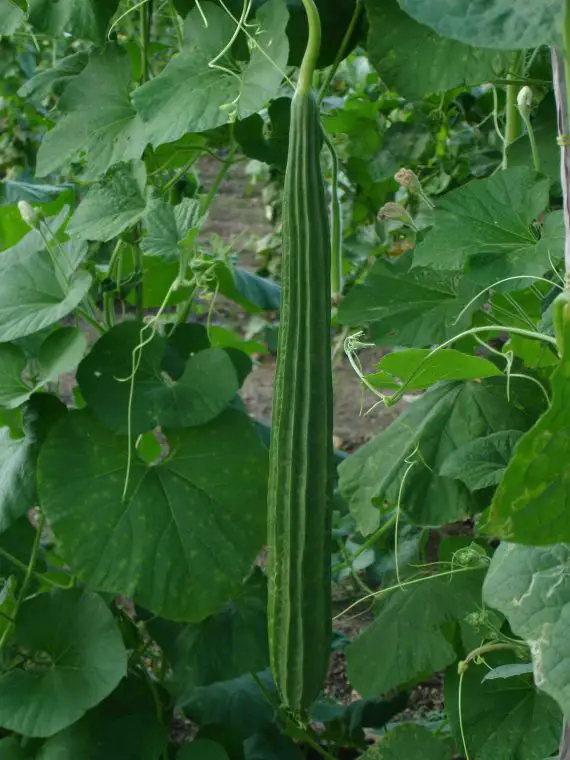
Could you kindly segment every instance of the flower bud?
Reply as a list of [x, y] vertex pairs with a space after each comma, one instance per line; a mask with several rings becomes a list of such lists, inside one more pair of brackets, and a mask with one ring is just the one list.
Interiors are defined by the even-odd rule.
[[402, 168], [394, 176], [395, 180], [404, 188], [417, 193], [421, 193], [422, 189], [420, 181], [416, 174], [411, 170], [406, 168]]
[[519, 91], [517, 98], [517, 105], [519, 110], [521, 114], [525, 119], [529, 117], [531, 110], [533, 98], [533, 94], [531, 88], [525, 84]]
[[401, 204], [393, 202], [388, 202], [378, 211], [378, 217], [379, 221], [396, 220], [410, 226], [413, 226], [413, 220], [409, 213]]
[[27, 223], [31, 228], [37, 228], [39, 224], [39, 215], [34, 209], [28, 202], [24, 200], [20, 200], [17, 204], [18, 209], [21, 217], [23, 221]]

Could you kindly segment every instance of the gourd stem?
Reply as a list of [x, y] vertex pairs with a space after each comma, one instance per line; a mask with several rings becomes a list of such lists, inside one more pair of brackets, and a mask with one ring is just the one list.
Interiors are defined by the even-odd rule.
[[551, 52], [552, 56], [553, 81], [556, 100], [558, 129], [558, 142], [560, 146], [561, 176], [565, 229], [564, 261], [567, 278], [570, 271], [570, 114], [569, 110], [570, 106], [570, 0], [566, 0], [565, 4], [566, 10], [563, 29], [564, 46], [562, 50], [553, 47]]
[[319, 14], [314, 0], [303, 0], [303, 4], [307, 15], [308, 27], [308, 43], [302, 61], [300, 68], [296, 91], [301, 94], [308, 94], [311, 90], [313, 77], [320, 49], [321, 39], [321, 26]]
[[508, 163], [508, 147], [516, 140], [520, 133], [520, 115], [517, 106], [517, 93], [520, 85], [519, 78], [521, 71], [521, 65], [524, 60], [524, 53], [521, 51], [514, 54], [512, 69], [507, 74], [507, 78], [509, 82], [506, 87], [506, 122], [503, 146], [503, 155], [502, 168], [506, 170]]

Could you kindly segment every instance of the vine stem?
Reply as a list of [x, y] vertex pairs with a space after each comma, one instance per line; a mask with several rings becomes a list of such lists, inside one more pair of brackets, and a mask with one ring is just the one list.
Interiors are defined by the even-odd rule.
[[319, 14], [314, 0], [302, 0], [307, 16], [309, 34], [307, 46], [301, 64], [296, 88], [296, 92], [300, 94], [307, 95], [311, 92], [313, 77], [320, 49], [321, 39], [321, 26]]
[[204, 198], [202, 202], [202, 213], [205, 214], [209, 209], [216, 195], [221, 184], [225, 178], [230, 168], [234, 164], [233, 160], [236, 150], [235, 146], [232, 146], [227, 160], [222, 165], [212, 184], [208, 193]]
[[149, 63], [148, 52], [150, 40], [150, 32], [152, 17], [152, 0], [149, 0], [148, 3], [141, 5], [139, 10], [140, 16], [141, 58], [141, 84], [143, 84], [148, 80], [149, 72]]
[[318, 97], [318, 103], [322, 102], [344, 56], [349, 43], [358, 22], [364, 6], [364, 0], [357, 0], [351, 20], [344, 36], [333, 63], [329, 69], [324, 82], [320, 89]]
[[520, 133], [520, 115], [517, 105], [517, 93], [519, 85], [521, 69], [521, 65], [524, 60], [524, 53], [520, 51], [514, 54], [512, 70], [507, 73], [507, 79], [509, 82], [506, 87], [506, 119], [505, 132], [503, 144], [503, 151], [502, 168], [506, 170], [508, 163], [508, 157], [507, 152], [509, 147], [518, 137]]
[[[20, 591], [18, 597], [13, 615], [13, 618], [16, 619], [20, 608], [25, 599], [35, 568], [41, 544], [41, 539], [46, 521], [44, 513], [40, 511], [40, 515], [36, 529], [36, 534], [32, 550]], [[12, 631], [13, 625], [7, 625], [0, 639], [0, 651], [2, 650], [8, 638]]]
[[[17, 558], [2, 548], [0, 546], [0, 556], [4, 557], [8, 561], [25, 573], [28, 571], [28, 566]], [[67, 588], [42, 575], [34, 570], [32, 575], [40, 581], [45, 582], [54, 588]]]
[[[557, 108], [558, 140], [560, 147], [560, 163], [565, 229], [564, 259], [566, 272], [570, 272], [570, 143], [570, 119], [569, 110], [570, 98], [569, 94], [570, 86], [570, 66], [567, 58], [567, 54], [552, 47], [552, 58], [553, 80]], [[567, 13], [565, 24], [565, 47], [570, 55], [570, 14]]]
[[[560, 147], [561, 177], [565, 230], [564, 258], [566, 277], [564, 287], [568, 288], [568, 275], [570, 271], [570, 156], [569, 152], [570, 130], [570, 0], [565, 0], [565, 12], [563, 30], [563, 50], [561, 51], [553, 47], [551, 52], [552, 57], [553, 80], [557, 110], [558, 132], [558, 140]], [[564, 721], [558, 756], [559, 760], [570, 760], [570, 723], [566, 717]]]

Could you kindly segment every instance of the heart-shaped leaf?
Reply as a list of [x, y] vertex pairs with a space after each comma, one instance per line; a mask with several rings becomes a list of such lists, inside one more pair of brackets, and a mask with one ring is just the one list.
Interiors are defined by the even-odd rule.
[[27, 666], [14, 668], [0, 676], [0, 726], [30, 737], [48, 737], [72, 724], [109, 694], [126, 674], [127, 654], [117, 625], [110, 610], [98, 595], [77, 590], [62, 591], [56, 590], [28, 599], [21, 607], [16, 620], [15, 632], [9, 643], [27, 653]]
[[130, 596], [147, 609], [168, 619], [196, 622], [218, 610], [221, 604], [239, 593], [242, 579], [248, 574], [265, 538], [267, 453], [248, 415], [229, 409], [210, 424], [192, 428], [165, 431], [168, 455], [161, 463], [150, 467], [129, 450], [127, 439], [112, 434], [86, 410], [70, 413], [52, 430], [41, 449], [38, 465], [38, 485], [40, 500], [69, 565], [92, 588]]
[[170, 427], [185, 427], [205, 424], [220, 414], [234, 398], [239, 388], [239, 380], [231, 358], [225, 350], [210, 348], [204, 350], [188, 349], [181, 362], [174, 366], [166, 354], [178, 339], [173, 336], [170, 341], [156, 334], [143, 348], [139, 364], [134, 375], [134, 383], [129, 379], [133, 374], [133, 352], [151, 333], [147, 327], [141, 337], [142, 324], [135, 322], [123, 322], [101, 337], [90, 353], [80, 364], [77, 376], [82, 393], [87, 403], [111, 429], [121, 433], [140, 434], [159, 425]]

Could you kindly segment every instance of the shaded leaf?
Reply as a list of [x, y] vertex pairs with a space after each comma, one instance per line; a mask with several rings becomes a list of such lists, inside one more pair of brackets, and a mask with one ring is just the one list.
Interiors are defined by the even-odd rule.
[[31, 737], [48, 737], [70, 725], [109, 694], [126, 674], [127, 656], [117, 625], [110, 611], [98, 595], [77, 590], [61, 591], [54, 590], [29, 599], [21, 607], [17, 617], [15, 631], [10, 643], [27, 651], [30, 656], [26, 668], [15, 668], [0, 676], [0, 726]]
[[280, 287], [273, 281], [267, 278], [263, 278], [242, 268], [230, 266], [221, 260], [214, 268], [214, 274], [221, 294], [237, 303], [250, 312], [256, 312], [266, 310], [278, 310], [280, 305]]
[[105, 715], [104, 710], [97, 710], [89, 713], [81, 720], [46, 741], [37, 760], [74, 760], [81, 757], [91, 760], [157, 760], [166, 749], [168, 734], [166, 728], [158, 722], [155, 712], [145, 713], [134, 713], [126, 715]]
[[99, 43], [104, 43], [109, 21], [117, 9], [118, 0], [59, 0], [55, 3], [50, 0], [28, 0], [28, 20], [37, 30], [51, 36], [57, 37], [65, 33], [70, 34], [77, 38], [89, 40]]
[[172, 374], [172, 367], [164, 365], [169, 342], [157, 333], [143, 348], [133, 382], [129, 379], [133, 373], [133, 353], [138, 345], [152, 334], [147, 328], [141, 338], [142, 323], [130, 321], [116, 325], [99, 339], [88, 356], [79, 365], [77, 379], [86, 402], [109, 428], [121, 433], [139, 434], [160, 425], [171, 427], [185, 427], [205, 424], [219, 415], [235, 396], [239, 388], [239, 381], [231, 359], [226, 350], [210, 348], [203, 350], [198, 347], [187, 351], [178, 367], [179, 374]]
[[255, 113], [243, 120], [237, 122], [234, 126], [234, 135], [244, 154], [250, 158], [284, 169], [287, 160], [289, 133], [290, 109], [291, 102], [290, 98], [281, 97], [272, 100], [268, 108], [268, 113], [270, 128], [269, 136], [264, 135], [264, 120], [259, 114]]
[[[188, 624], [176, 639], [176, 655], [173, 663], [173, 677], [178, 691], [209, 685], [216, 682], [231, 680], [246, 673], [261, 671], [269, 665], [266, 610], [267, 598], [265, 578], [261, 573], [256, 573], [243, 587], [235, 600], [227, 603], [216, 613], [198, 624]], [[148, 627], [152, 633], [152, 622]]]
[[[482, 680], [485, 670], [472, 663], [464, 675], [461, 702], [463, 728], [468, 749], [478, 760], [532, 760], [549, 757], [557, 749], [562, 729], [562, 713], [553, 699], [537, 690], [529, 674], [493, 680]], [[459, 678], [456, 668], [449, 668], [445, 680], [445, 703], [454, 736], [460, 742], [458, 703]], [[512, 664], [503, 667], [516, 667], [512, 653], [498, 655], [494, 653], [484, 656], [490, 667], [507, 661]]]
[[[154, 613], [173, 620], [198, 621], [217, 611], [222, 603], [238, 594], [242, 579], [247, 575], [264, 539], [267, 454], [248, 415], [230, 409], [210, 424], [177, 431], [164, 431], [170, 455], [158, 465], [149, 467], [137, 458], [130, 459], [127, 441], [110, 433], [86, 410], [71, 413], [52, 430], [41, 449], [38, 465], [39, 497], [55, 534], [62, 545], [65, 559], [91, 588], [129, 596]], [[130, 467], [127, 495], [123, 497], [129, 461]]]
[[507, 430], [498, 432], [475, 440], [462, 446], [448, 456], [444, 461], [440, 469], [440, 475], [460, 480], [472, 491], [494, 486], [499, 484], [510, 459], [514, 448], [524, 433], [514, 430]]
[[442, 92], [467, 84], [479, 84], [495, 77], [505, 65], [505, 57], [495, 52], [478, 48], [439, 36], [435, 31], [417, 22], [401, 10], [396, 0], [368, 0], [366, 4], [369, 26], [367, 47], [371, 62], [391, 89], [410, 99], [416, 99], [428, 94]]
[[176, 760], [230, 760], [224, 748], [219, 744], [208, 739], [198, 739], [193, 742], [181, 748], [176, 755]]
[[300, 749], [288, 738], [274, 730], [256, 734], [248, 738], [244, 743], [244, 750], [245, 760], [303, 760], [303, 756]]
[[454, 0], [452, 5], [446, 0], [398, 0], [403, 10], [418, 21], [428, 25], [444, 36], [471, 44], [507, 50], [523, 49], [557, 41], [562, 28], [563, 10], [558, 0], [535, 0], [531, 3], [520, 3], [514, 4], [509, 0]]
[[411, 760], [450, 760], [451, 755], [444, 745], [426, 727], [411, 723], [400, 725], [393, 729], [379, 742], [361, 756], [367, 760]]
[[[244, 675], [230, 681], [220, 682], [204, 687], [192, 689], [178, 699], [178, 705], [190, 719], [202, 726], [217, 724], [234, 731], [243, 739], [271, 727], [275, 718], [275, 710], [274, 705], [278, 703], [277, 693], [269, 670], [256, 674], [264, 688], [262, 692], [252, 674]], [[268, 696], [273, 703], [268, 702]]]
[[[455, 662], [456, 656], [453, 641], [446, 624], [458, 621], [481, 607], [481, 587], [484, 575], [484, 570], [472, 570], [440, 578], [434, 576], [414, 585], [392, 591], [387, 599], [378, 603], [374, 621], [346, 650], [349, 681], [363, 697], [375, 697], [403, 684], [417, 682]], [[386, 655], [378, 657], [379, 652]], [[376, 665], [370, 667], [372, 660]]]
[[52, 425], [66, 412], [66, 407], [57, 397], [46, 394], [33, 396], [26, 406], [23, 413], [23, 429], [18, 437], [14, 437], [8, 427], [0, 427], [0, 533], [4, 532], [19, 518], [36, 505], [36, 465], [40, 446]]
[[34, 101], [40, 101], [47, 97], [55, 91], [59, 94], [59, 90], [73, 78], [82, 72], [89, 61], [89, 54], [83, 50], [65, 57], [57, 61], [56, 65], [46, 70], [41, 71], [23, 84], [18, 91], [18, 95], [23, 98], [29, 98]]
[[34, 183], [8, 179], [4, 179], [0, 184], [0, 197], [3, 203], [10, 204], [14, 204], [21, 200], [25, 200], [32, 204], [48, 204], [49, 202], [59, 198], [62, 204], [65, 202], [72, 202], [75, 196], [73, 187], [70, 185], [57, 185]]

